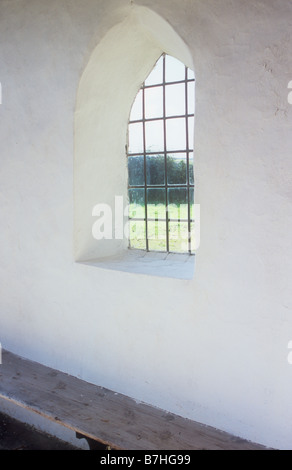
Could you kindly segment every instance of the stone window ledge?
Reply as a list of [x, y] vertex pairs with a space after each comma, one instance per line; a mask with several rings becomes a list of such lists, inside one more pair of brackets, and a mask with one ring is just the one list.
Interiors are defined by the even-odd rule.
[[161, 277], [185, 280], [190, 280], [194, 278], [195, 260], [195, 256], [187, 254], [163, 253], [144, 252], [139, 250], [125, 250], [125, 252], [119, 255], [106, 258], [80, 262], [79, 263], [104, 269], [111, 270]]

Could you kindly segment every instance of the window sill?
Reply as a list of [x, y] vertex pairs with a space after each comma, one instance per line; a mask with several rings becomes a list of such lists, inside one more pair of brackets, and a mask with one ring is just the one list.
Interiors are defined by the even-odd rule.
[[104, 269], [120, 271], [129, 273], [142, 274], [152, 276], [178, 279], [185, 280], [190, 280], [194, 278], [195, 259], [194, 255], [183, 254], [146, 252], [138, 250], [127, 250], [122, 254], [117, 256], [89, 261], [79, 262], [79, 263], [97, 267]]

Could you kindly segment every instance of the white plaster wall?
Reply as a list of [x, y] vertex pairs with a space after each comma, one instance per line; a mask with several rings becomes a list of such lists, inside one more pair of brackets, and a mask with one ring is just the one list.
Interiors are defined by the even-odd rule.
[[291, 449], [292, 406], [291, 401], [292, 369], [288, 362], [288, 341], [292, 339], [291, 300], [291, 146], [292, 108], [287, 99], [292, 67], [292, 6], [290, 0], [256, 0], [245, 2], [238, 0], [135, 0], [135, 4], [151, 8], [168, 22], [187, 44], [192, 54], [196, 73], [196, 199], [201, 205], [201, 245], [197, 255], [195, 277], [191, 282], [112, 271], [74, 263], [73, 249], [73, 123], [77, 89], [83, 71], [95, 47], [109, 29], [127, 17], [130, 2], [126, 0], [8, 0], [0, 3], [0, 75], [3, 102], [0, 107], [0, 341], [7, 349], [160, 407], [269, 446]]

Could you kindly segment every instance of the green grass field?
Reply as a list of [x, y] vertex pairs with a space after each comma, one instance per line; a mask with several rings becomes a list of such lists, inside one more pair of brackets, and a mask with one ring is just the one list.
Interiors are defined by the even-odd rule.
[[[188, 238], [189, 240], [188, 225], [188, 208], [187, 203], [179, 206], [173, 205], [169, 205], [168, 211], [169, 225], [169, 248], [171, 252], [185, 253], [189, 251]], [[148, 211], [147, 215], [148, 219], [148, 229], [149, 251], [166, 251], [167, 247], [166, 242], [166, 206], [161, 204], [158, 205], [151, 204], [147, 205]], [[129, 210], [130, 222], [129, 230], [130, 248], [146, 250], [146, 226], [145, 221], [134, 220], [139, 218], [144, 220], [145, 216], [145, 206], [139, 205], [131, 205]], [[191, 226], [191, 234], [193, 236], [194, 224], [192, 221]], [[193, 205], [191, 208], [191, 219], [193, 216]], [[186, 221], [179, 221], [183, 219]]]

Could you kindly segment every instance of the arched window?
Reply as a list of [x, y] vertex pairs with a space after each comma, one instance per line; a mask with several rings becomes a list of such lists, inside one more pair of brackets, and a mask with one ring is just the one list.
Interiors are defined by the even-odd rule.
[[128, 129], [128, 184], [129, 206], [129, 248], [170, 253], [193, 253], [194, 241], [192, 236], [194, 223], [194, 179], [193, 168], [194, 98], [195, 82], [194, 73], [180, 61], [169, 55], [163, 54], [143, 84], [132, 106]]
[[[108, 31], [95, 47], [82, 74], [77, 93], [74, 125], [74, 257], [77, 262], [109, 269], [182, 279], [193, 279], [195, 260], [189, 253], [197, 250], [192, 233], [193, 219], [196, 218], [196, 232], [198, 216], [192, 212], [197, 206], [193, 206], [193, 180], [192, 165], [193, 161], [194, 95], [193, 59], [188, 47], [167, 21], [145, 6], [130, 5], [127, 14]], [[128, 161], [125, 157], [125, 148], [127, 132], [129, 136]], [[130, 246], [137, 249], [129, 250], [128, 226], [130, 226]], [[139, 135], [141, 139], [139, 148], [134, 149]], [[135, 103], [129, 122], [130, 110], [137, 95]], [[135, 110], [141, 110], [140, 116], [135, 115]], [[128, 214], [130, 196], [130, 222]], [[146, 233], [142, 236], [138, 235], [140, 230]], [[146, 82], [139, 93], [142, 81]], [[98, 225], [99, 231], [98, 237], [95, 230]], [[156, 169], [159, 164], [161, 172]], [[186, 253], [177, 255], [172, 253]]]

